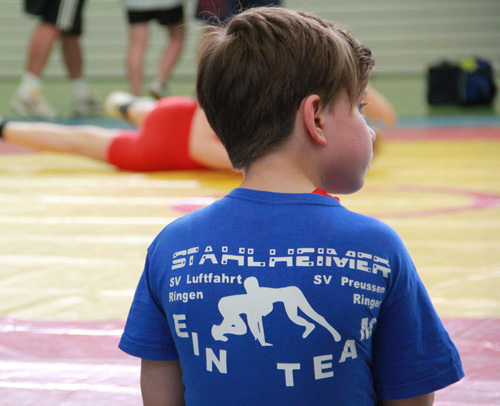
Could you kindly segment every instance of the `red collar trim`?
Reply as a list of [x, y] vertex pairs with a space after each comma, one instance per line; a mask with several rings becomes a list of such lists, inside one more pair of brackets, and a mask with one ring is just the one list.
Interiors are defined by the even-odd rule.
[[328, 194], [325, 190], [318, 188], [313, 191], [314, 195], [315, 194], [321, 195], [333, 198], [339, 201], [341, 200], [337, 197], [332, 196]]

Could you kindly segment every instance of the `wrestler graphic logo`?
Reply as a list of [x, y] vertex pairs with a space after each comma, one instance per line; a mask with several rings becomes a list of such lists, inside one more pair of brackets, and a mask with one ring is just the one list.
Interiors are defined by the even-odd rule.
[[263, 346], [270, 346], [274, 344], [266, 343], [262, 318], [272, 312], [274, 303], [282, 302], [289, 318], [293, 323], [306, 328], [302, 336], [304, 339], [313, 331], [316, 326], [297, 314], [299, 309], [308, 317], [328, 330], [336, 342], [341, 340], [340, 334], [319, 314], [311, 307], [301, 290], [294, 286], [279, 288], [272, 288], [260, 287], [257, 278], [250, 277], [244, 280], [245, 294], [227, 296], [220, 299], [218, 308], [223, 318], [221, 325], [213, 325], [211, 332], [214, 339], [220, 341], [228, 341], [226, 334], [243, 335], [247, 333], [247, 326], [241, 315], [246, 314], [248, 326], [255, 339]]

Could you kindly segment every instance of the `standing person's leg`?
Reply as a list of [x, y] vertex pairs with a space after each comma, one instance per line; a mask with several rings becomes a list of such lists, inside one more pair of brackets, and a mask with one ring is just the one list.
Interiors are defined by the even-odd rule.
[[23, 122], [7, 121], [2, 127], [1, 137], [6, 141], [39, 150], [46, 151], [51, 151], [76, 154], [96, 159], [107, 162], [107, 154], [109, 146], [112, 141], [118, 134], [121, 130], [110, 129], [94, 126], [72, 126], [40, 122]]
[[82, 49], [78, 35], [67, 33], [63, 33], [61, 41], [61, 49], [63, 58], [68, 75], [70, 79], [81, 79], [83, 75], [83, 60]]
[[60, 36], [60, 31], [52, 23], [46, 22], [42, 22], [36, 28], [32, 35], [28, 50], [25, 72], [21, 78], [20, 83], [13, 98], [11, 99], [10, 104], [13, 110], [20, 115], [28, 117], [49, 118], [55, 118], [57, 114], [56, 110], [46, 101], [42, 94], [41, 76], [53, 47], [54, 42]]
[[127, 67], [129, 83], [131, 91], [135, 96], [140, 96], [142, 92], [143, 72], [144, 56], [147, 49], [149, 38], [149, 29], [148, 22], [135, 22], [130, 24], [129, 33], [129, 46], [127, 58]]
[[84, 55], [80, 40], [83, 29], [83, 11], [86, 0], [66, 1], [62, 4], [57, 16], [56, 24], [62, 29], [61, 48], [64, 63], [73, 88], [73, 106], [72, 115], [78, 117], [87, 117], [99, 115], [102, 111], [100, 102], [96, 97], [85, 79], [84, 70]]
[[130, 42], [127, 59], [127, 66], [129, 82], [132, 93], [136, 96], [140, 96], [142, 92], [143, 70], [144, 56], [147, 49], [149, 38], [149, 30], [148, 23], [135, 23], [130, 26], [129, 37]]
[[28, 57], [26, 63], [26, 71], [37, 77], [41, 77], [49, 56], [52, 50], [54, 42], [59, 36], [61, 32], [52, 23], [42, 22], [36, 28], [32, 35], [28, 52]]
[[160, 62], [154, 79], [150, 85], [148, 90], [151, 95], [157, 99], [167, 96], [166, 87], [166, 83], [179, 58], [184, 46], [186, 33], [184, 22], [184, 10], [182, 5], [173, 9], [165, 10], [158, 10], [156, 13], [156, 18], [160, 24], [166, 28], [167, 41], [160, 59]]
[[151, 84], [149, 88], [149, 93], [154, 97], [158, 99], [166, 96], [166, 91], [165, 89], [166, 83], [172, 71], [176, 64], [183, 49], [185, 38], [185, 28], [183, 24], [178, 24], [167, 28], [168, 35], [170, 36], [170, 40], [165, 47], [155, 79]]
[[83, 70], [84, 63], [83, 52], [81, 45], [79, 34], [67, 33], [63, 33], [61, 37], [61, 49], [65, 66], [73, 88], [73, 108], [72, 115], [78, 117], [87, 117], [100, 115], [102, 108], [101, 103], [94, 94], [91, 88], [84, 77]]

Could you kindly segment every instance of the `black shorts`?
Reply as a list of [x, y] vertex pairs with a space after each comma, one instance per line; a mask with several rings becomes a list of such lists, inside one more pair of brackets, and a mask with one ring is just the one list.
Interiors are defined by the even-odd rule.
[[184, 22], [184, 14], [183, 7], [181, 4], [180, 6], [170, 9], [151, 10], [145, 11], [127, 11], [129, 24], [131, 24], [148, 22], [152, 20], [157, 20], [160, 25], [166, 26], [175, 25]]
[[64, 32], [76, 35], [80, 35], [83, 29], [82, 22], [82, 13], [85, 1], [86, 0], [25, 0], [25, 11], [30, 14], [40, 16], [43, 21], [54, 25], [55, 27]]

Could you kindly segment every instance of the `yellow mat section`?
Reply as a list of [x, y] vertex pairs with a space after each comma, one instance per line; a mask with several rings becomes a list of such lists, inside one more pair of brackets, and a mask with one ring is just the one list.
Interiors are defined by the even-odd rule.
[[[68, 155], [42, 153], [0, 156], [0, 316], [26, 319], [85, 320], [125, 319], [142, 269], [148, 244], [164, 226], [187, 211], [209, 203], [239, 185], [240, 175], [212, 172], [178, 172], [147, 174], [119, 172], [110, 166], [92, 160]], [[420, 141], [386, 142], [373, 163], [364, 190], [352, 196], [341, 196], [341, 202], [350, 209], [379, 217], [394, 227], [403, 237], [441, 317], [500, 317], [500, 141], [494, 140], [446, 141]]]

